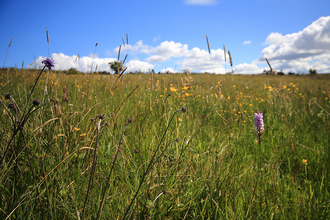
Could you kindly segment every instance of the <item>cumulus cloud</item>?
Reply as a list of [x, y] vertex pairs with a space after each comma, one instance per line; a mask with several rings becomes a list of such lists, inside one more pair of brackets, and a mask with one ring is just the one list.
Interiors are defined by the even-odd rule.
[[149, 49], [148, 52], [156, 55], [154, 55], [147, 58], [146, 61], [151, 62], [163, 62], [173, 57], [180, 57], [185, 55], [188, 51], [188, 45], [186, 44], [176, 43], [173, 41], [164, 41], [158, 46], [154, 48]]
[[[225, 73], [225, 69], [224, 69], [223, 65], [225, 61], [224, 56], [224, 51], [221, 49], [213, 50], [212, 49], [210, 55], [207, 50], [200, 49], [200, 48], [195, 47], [191, 50], [187, 51], [187, 52], [183, 60], [176, 63], [180, 65], [180, 70], [185, 70], [189, 68], [191, 72], [196, 72]], [[211, 59], [210, 57], [211, 54]]]
[[[143, 41], [141, 40], [134, 45], [126, 44], [121, 46], [121, 53], [125, 53], [124, 52], [132, 54], [139, 53], [148, 53], [150, 47], [147, 45], [143, 44]], [[117, 47], [114, 49], [114, 53], [117, 54], [118, 54], [119, 50], [119, 47]]]
[[330, 53], [330, 16], [322, 17], [315, 21], [313, 23], [297, 33], [283, 35], [280, 33], [271, 33], [267, 38], [265, 44], [270, 46], [268, 46], [261, 51], [262, 56], [257, 60], [260, 62], [264, 62], [264, 58], [267, 58], [272, 64], [275, 69], [292, 70], [307, 72], [308, 68], [313, 68], [313, 62], [319, 62], [323, 64], [322, 70], [330, 72], [329, 62], [327, 63], [328, 56], [325, 55]]
[[250, 44], [252, 42], [250, 41], [245, 41], [244, 40], [243, 45]]
[[143, 61], [135, 60], [133, 60], [129, 62], [126, 65], [127, 69], [126, 72], [134, 72], [139, 71], [144, 72], [148, 72], [155, 67], [154, 66], [154, 65], [148, 63]]
[[[94, 72], [97, 64], [97, 71], [110, 71], [108, 63], [113, 61], [117, 59], [113, 58], [98, 58], [97, 56], [93, 58], [92, 56], [86, 56], [82, 57], [79, 59], [76, 55], [70, 56], [66, 55], [62, 53], [56, 54], [58, 53], [53, 53], [51, 57], [52, 57], [55, 63], [55, 69], [58, 70], [67, 70], [71, 68], [74, 68], [81, 72], [90, 72], [92, 67]], [[28, 65], [27, 68], [35, 68], [35, 62], [38, 69], [39, 68], [44, 65], [40, 62], [45, 58], [40, 56], [36, 61]]]
[[186, 0], [185, 3], [185, 4], [194, 5], [213, 5], [217, 3], [215, 0]]
[[163, 69], [159, 72], [164, 73], [168, 72], [171, 73], [177, 73], [177, 71], [176, 71], [172, 68], [165, 68]]
[[242, 63], [244, 64], [240, 64], [234, 67], [233, 69], [235, 73], [244, 74], [259, 74], [263, 72], [263, 69], [258, 67], [256, 64], [252, 64]]

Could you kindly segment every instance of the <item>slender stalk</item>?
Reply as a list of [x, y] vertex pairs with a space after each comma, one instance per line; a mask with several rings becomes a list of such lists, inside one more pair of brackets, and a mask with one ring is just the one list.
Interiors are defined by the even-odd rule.
[[83, 220], [84, 214], [84, 213], [86, 206], [87, 202], [90, 189], [95, 169], [96, 159], [97, 149], [99, 137], [100, 124], [102, 120], [103, 119], [99, 119], [99, 121], [97, 129], [97, 134], [95, 147], [94, 151], [94, 155], [92, 168], [89, 182], [86, 196], [85, 200], [84, 205], [81, 216], [81, 220]]
[[30, 169], [31, 169], [34, 180], [34, 182], [35, 184], [38, 197], [38, 198], [40, 205], [42, 217], [43, 220], [44, 218], [44, 212], [41, 199], [40, 196], [38, 186], [36, 179], [35, 173], [33, 168], [29, 154], [29, 153], [26, 140], [24, 135], [22, 131], [22, 129], [20, 129], [20, 132], [23, 138], [25, 146], [26, 146], [25, 148], [29, 163]]
[[[8, 152], [10, 146], [16, 135], [20, 130], [21, 129], [23, 128], [26, 122], [30, 115], [30, 113], [29, 115], [31, 109], [30, 109], [25, 116], [26, 117], [22, 117], [22, 121], [18, 124], [18, 126], [16, 130], [14, 130], [14, 132], [10, 140], [4, 153], [3, 154], [3, 155], [0, 162], [0, 168], [2, 164], [6, 155]], [[37, 108], [39, 108], [43, 106], [50, 103], [51, 102], [49, 102], [45, 104], [40, 106], [40, 107]], [[35, 111], [36, 109], [35, 110], [31, 112], [31, 113]]]
[[167, 191], [166, 190], [162, 190], [162, 191], [154, 200], [150, 207], [147, 217], [147, 219], [150, 219], [151, 218], [150, 213], [153, 206], [157, 199], [162, 195], [167, 193]]
[[96, 220], [97, 219], [101, 218], [101, 214], [104, 203], [104, 200], [106, 195], [107, 189], [109, 185], [110, 179], [113, 169], [114, 168], [117, 157], [118, 148], [120, 147], [122, 143], [122, 139], [125, 131], [127, 127], [133, 120], [129, 119], [129, 120], [128, 124], [126, 124], [122, 132], [118, 146], [117, 146], [114, 154], [112, 168], [111, 166], [110, 172], [107, 179], [106, 186], [103, 192], [102, 200], [101, 200], [97, 216]]
[[40, 77], [42, 73], [47, 66], [45, 65], [39, 74], [33, 87], [30, 93], [30, 95], [27, 101], [23, 114], [22, 118], [23, 118], [27, 109], [28, 103], [29, 103], [33, 92]]
[[170, 120], [170, 121], [164, 133], [152, 158], [150, 161], [148, 166], [144, 174], [143, 175], [138, 188], [126, 211], [123, 218], [121, 219], [125, 219], [129, 212], [131, 207], [139, 192], [143, 183], [145, 178], [150, 170], [153, 164], [154, 159], [157, 153], [160, 148], [161, 144], [162, 143], [164, 138], [171, 123], [176, 113], [180, 111], [186, 112], [188, 108], [184, 107], [183, 108], [176, 111], [175, 112]]

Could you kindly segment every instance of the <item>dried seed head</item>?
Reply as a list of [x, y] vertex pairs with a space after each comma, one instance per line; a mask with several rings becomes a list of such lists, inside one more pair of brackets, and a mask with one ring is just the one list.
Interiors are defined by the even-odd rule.
[[167, 192], [164, 188], [162, 191], [162, 192], [164, 195], [168, 193]]
[[179, 142], [181, 140], [178, 138], [174, 141]]
[[136, 148], [134, 151], [134, 153], [140, 153], [139, 149]]
[[184, 113], [187, 112], [187, 108], [185, 107], [184, 107], [181, 109]]
[[5, 95], [5, 99], [10, 99], [11, 96], [12, 98], [12, 94], [10, 93], [6, 93]]
[[133, 119], [131, 118], [129, 118], [128, 121], [129, 123], [133, 123]]
[[104, 115], [100, 114], [97, 116], [99, 119], [104, 119], [106, 117]]
[[93, 118], [93, 117], [89, 120], [93, 122], [96, 120]]
[[65, 96], [64, 94], [63, 99], [66, 103], [68, 100], [68, 99], [66, 95]]
[[32, 102], [34, 106], [36, 106], [40, 105], [41, 101], [37, 99], [34, 99]]

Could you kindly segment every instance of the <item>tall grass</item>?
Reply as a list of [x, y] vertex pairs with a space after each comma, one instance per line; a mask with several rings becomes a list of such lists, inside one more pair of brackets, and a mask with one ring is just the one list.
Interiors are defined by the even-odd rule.
[[[83, 211], [85, 219], [93, 219], [99, 216], [105, 219], [122, 219], [126, 213], [125, 219], [169, 219], [328, 219], [330, 212], [329, 178], [330, 132], [330, 75], [304, 76], [252, 76], [195, 74], [183, 75], [123, 75], [120, 81], [113, 75], [68, 75], [49, 73], [48, 93], [43, 92], [47, 75], [42, 75], [32, 95], [32, 99], [53, 100], [52, 104], [36, 110], [23, 129], [27, 145], [23, 144], [22, 136], [18, 135], [1, 165], [0, 184], [0, 219], [80, 219]], [[10, 70], [10, 81], [6, 83], [6, 70], [0, 70], [0, 114], [0, 151], [2, 156], [13, 132], [12, 117], [7, 108], [9, 101], [4, 99], [4, 94], [12, 93], [18, 106], [24, 106], [37, 75], [36, 71], [22, 70]], [[254, 130], [253, 113], [259, 111], [263, 113], [265, 126], [260, 143]], [[37, 184], [35, 184], [24, 147], [28, 149]], [[184, 114], [178, 112], [170, 124], [174, 112], [184, 106], [189, 110]], [[101, 114], [102, 122], [96, 126], [94, 121]], [[132, 123], [126, 128], [128, 118], [134, 119]], [[171, 142], [178, 137], [180, 142]], [[38, 188], [42, 205], [38, 198]], [[101, 207], [102, 215], [97, 214]]]

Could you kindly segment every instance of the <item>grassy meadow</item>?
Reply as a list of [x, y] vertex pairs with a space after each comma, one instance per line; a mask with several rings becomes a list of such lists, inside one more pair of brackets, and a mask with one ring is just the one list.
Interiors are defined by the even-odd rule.
[[[12, 70], [0, 70], [0, 154], [3, 160], [0, 166], [0, 219], [208, 219], [330, 219], [330, 75], [301, 75], [297, 76], [182, 74], [144, 74], [102, 75], [85, 74], [71, 75], [50, 71], [43, 71], [25, 111], [25, 106], [40, 70]], [[259, 111], [263, 113], [264, 130], [259, 141], [254, 128], [254, 114]], [[42, 104], [32, 106], [33, 99], [39, 99]], [[24, 121], [24, 126], [20, 128], [18, 120]], [[9, 103], [16, 102], [16, 111]], [[22, 118], [24, 111], [27, 116]]]

